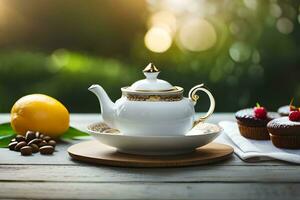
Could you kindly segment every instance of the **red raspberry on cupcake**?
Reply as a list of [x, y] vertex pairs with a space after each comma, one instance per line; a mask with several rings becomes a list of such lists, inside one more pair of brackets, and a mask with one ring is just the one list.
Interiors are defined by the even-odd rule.
[[298, 110], [294, 110], [289, 113], [289, 120], [292, 121], [296, 121], [300, 122], [300, 107]]
[[266, 119], [267, 117], [267, 110], [263, 107], [262, 107], [257, 103], [253, 110], [254, 110], [254, 116], [257, 118], [262, 119]]
[[249, 108], [238, 111], [235, 115], [241, 135], [245, 137], [250, 139], [263, 140], [269, 140], [270, 138], [267, 128], [267, 123], [272, 120], [279, 117], [279, 115], [275, 112], [268, 112], [266, 108], [258, 104], [253, 108]]

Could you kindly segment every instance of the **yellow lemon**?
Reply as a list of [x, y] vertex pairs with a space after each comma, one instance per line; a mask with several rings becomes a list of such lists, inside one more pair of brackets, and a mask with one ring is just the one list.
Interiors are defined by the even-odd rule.
[[18, 100], [13, 106], [11, 112], [11, 125], [15, 132], [19, 134], [25, 134], [29, 130], [33, 131], [37, 131], [49, 136], [55, 138], [61, 135], [68, 130], [69, 126], [69, 113], [65, 106], [57, 100], [49, 96], [41, 94], [32, 94], [23, 97]]

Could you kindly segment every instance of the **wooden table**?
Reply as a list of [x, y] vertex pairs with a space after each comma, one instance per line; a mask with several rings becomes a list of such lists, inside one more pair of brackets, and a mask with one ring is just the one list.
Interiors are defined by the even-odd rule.
[[[78, 140], [59, 144], [57, 148], [58, 151], [52, 156], [42, 156], [38, 154], [28, 157], [24, 157], [15, 152], [4, 149], [0, 149], [0, 198], [9, 199], [27, 198], [32, 199], [256, 199], [300, 199], [300, 166], [279, 162], [245, 163], [235, 156], [230, 160], [212, 165], [192, 167], [159, 169], [131, 168], [124, 168], [101, 166], [97, 166], [78, 162], [71, 160], [66, 151], [70, 145], [79, 142]], [[99, 120], [99, 115], [91, 114], [74, 114], [70, 117], [72, 125], [82, 129], [88, 124]], [[226, 119], [233, 119], [233, 114], [215, 114], [209, 121], [215, 122]], [[9, 115], [0, 115], [0, 122], [8, 121]]]

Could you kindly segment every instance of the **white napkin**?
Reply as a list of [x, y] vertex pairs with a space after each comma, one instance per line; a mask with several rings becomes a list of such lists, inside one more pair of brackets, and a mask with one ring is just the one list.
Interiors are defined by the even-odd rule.
[[240, 135], [237, 123], [229, 121], [221, 121], [219, 124], [224, 130], [222, 134], [217, 138], [217, 142], [227, 144], [233, 147], [235, 152], [242, 160], [250, 162], [255, 162], [275, 159], [300, 164], [300, 150], [292, 150], [276, 148], [271, 141], [263, 141], [247, 139]]

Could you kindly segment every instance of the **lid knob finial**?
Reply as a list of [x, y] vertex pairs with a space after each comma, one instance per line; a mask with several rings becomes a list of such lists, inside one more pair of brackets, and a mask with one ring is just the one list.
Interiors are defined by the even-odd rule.
[[152, 73], [156, 72], [160, 72], [158, 68], [152, 63], [149, 63], [145, 68], [143, 71], [143, 72]]

